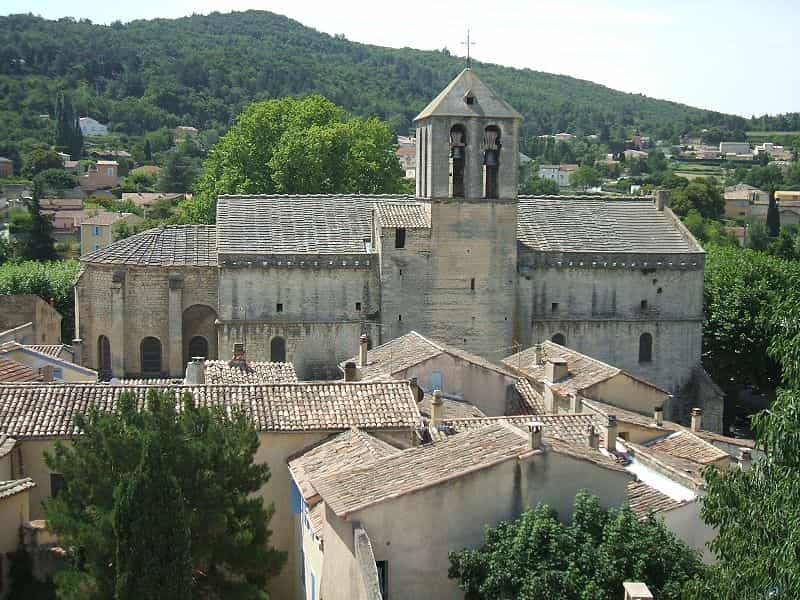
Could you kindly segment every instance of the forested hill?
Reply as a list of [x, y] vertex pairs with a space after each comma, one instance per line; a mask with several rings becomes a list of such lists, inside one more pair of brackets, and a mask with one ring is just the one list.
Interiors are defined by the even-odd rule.
[[[358, 115], [377, 115], [389, 121], [397, 133], [406, 133], [414, 115], [463, 68], [464, 61], [444, 51], [423, 51], [366, 45], [321, 33], [285, 17], [260, 10], [174, 19], [144, 20], [105, 26], [69, 19], [50, 21], [26, 14], [0, 18], [0, 137], [19, 137], [27, 127], [34, 128], [36, 115], [52, 113], [57, 90], [69, 91], [81, 113], [111, 124], [112, 130], [132, 134], [183, 124], [203, 128], [226, 128], [246, 104], [262, 98], [320, 93]], [[593, 133], [640, 127], [643, 133], [666, 138], [694, 126], [745, 129], [745, 119], [617, 91], [574, 78], [475, 62], [479, 75], [525, 115], [524, 131], [527, 135], [562, 132]]]

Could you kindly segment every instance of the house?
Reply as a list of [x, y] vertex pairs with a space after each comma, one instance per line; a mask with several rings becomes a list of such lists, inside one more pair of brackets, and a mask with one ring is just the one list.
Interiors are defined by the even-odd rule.
[[0, 357], [25, 365], [42, 375], [41, 381], [78, 382], [96, 382], [98, 378], [98, 372], [74, 363], [61, 357], [61, 353], [56, 353], [52, 350], [40, 349], [33, 345], [24, 345], [14, 341], [8, 341], [0, 344]]
[[405, 173], [405, 178], [410, 179], [414, 179], [416, 175], [416, 144], [412, 145], [400, 145], [396, 152], [399, 161]]
[[182, 142], [188, 139], [195, 139], [199, 136], [199, 131], [196, 127], [181, 125], [176, 127], [174, 135], [176, 143]]
[[96, 136], [105, 136], [109, 135], [108, 126], [100, 123], [96, 120], [90, 117], [81, 117], [79, 120], [79, 125], [82, 135], [87, 137]]
[[782, 226], [789, 225], [795, 225], [800, 224], [800, 191], [775, 191], [775, 197], [780, 215], [780, 222]]
[[4, 157], [0, 157], [0, 178], [8, 178], [13, 177], [14, 173], [13, 161], [9, 159]]
[[413, 381], [423, 394], [431, 394], [436, 390], [442, 392], [443, 397], [454, 403], [466, 404], [468, 411], [475, 407], [483, 414], [496, 416], [515, 413], [519, 402], [516, 387], [519, 377], [508, 369], [454, 346], [430, 339], [415, 331], [411, 332], [368, 350], [368, 336], [362, 336], [359, 355], [339, 364], [346, 380], [396, 379]]
[[142, 221], [142, 218], [133, 213], [121, 212], [102, 211], [81, 221], [80, 226], [81, 255], [107, 246], [114, 241], [112, 233], [113, 227], [115, 223], [122, 221], [132, 224]]
[[119, 184], [118, 168], [119, 164], [113, 160], [101, 160], [88, 166], [87, 173], [79, 178], [81, 188], [88, 192], [92, 192], [101, 189], [108, 189], [114, 187]]
[[625, 159], [628, 160], [635, 158], [636, 159], [647, 159], [648, 153], [644, 151], [633, 149], [626, 149], [623, 154]]
[[99, 209], [83, 209], [79, 210], [63, 209], [56, 210], [41, 210], [42, 214], [51, 215], [53, 219], [53, 237], [58, 242], [79, 242], [81, 233], [80, 225], [83, 221], [100, 213]]
[[551, 137], [557, 141], [563, 141], [565, 142], [571, 140], [576, 137], [574, 135], [567, 132], [559, 132]]
[[725, 211], [725, 217], [732, 219], [750, 218], [751, 214], [751, 206], [759, 202], [768, 202], [769, 198], [768, 193], [755, 187], [744, 183], [740, 183], [733, 186], [726, 187], [724, 191]]
[[151, 192], [122, 192], [121, 201], [131, 201], [138, 207], [146, 211], [156, 203], [165, 200], [174, 203], [184, 199], [185, 194], [179, 193]]
[[127, 159], [132, 158], [132, 155], [128, 152], [124, 150], [93, 149], [89, 152], [90, 156], [97, 158], [106, 159], [111, 159], [111, 160], [120, 158]]
[[38, 296], [30, 294], [15, 294], [11, 295], [0, 295], [0, 343], [15, 340], [23, 344], [61, 344], [61, 327], [62, 315], [54, 308], [52, 299], [48, 302]]
[[753, 154], [752, 150], [748, 142], [720, 142], [719, 147], [719, 154], [726, 156], [730, 154], [735, 155], [741, 155], [746, 156], [751, 159]]
[[558, 165], [542, 165], [539, 167], [538, 176], [544, 179], [549, 179], [556, 182], [560, 188], [566, 188], [570, 187], [569, 177], [579, 166], [575, 164], [560, 164]]

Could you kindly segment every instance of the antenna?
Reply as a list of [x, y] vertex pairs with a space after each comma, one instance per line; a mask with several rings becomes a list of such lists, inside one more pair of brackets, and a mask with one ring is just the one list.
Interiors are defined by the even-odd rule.
[[471, 46], [475, 46], [475, 42], [470, 42], [470, 31], [468, 28], [467, 33], [466, 41], [462, 41], [461, 44], [462, 46], [466, 46], [467, 55], [466, 60], [466, 68], [471, 68], [471, 56], [470, 52]]

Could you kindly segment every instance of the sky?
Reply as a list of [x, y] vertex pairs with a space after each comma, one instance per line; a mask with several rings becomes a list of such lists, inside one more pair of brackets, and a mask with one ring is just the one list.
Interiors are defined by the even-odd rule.
[[796, 62], [800, 52], [800, 0], [703, 0], [560, 0], [405, 0], [390, 3], [373, 0], [225, 0], [140, 0], [122, 3], [99, 3], [94, 0], [2, 0], [2, 14], [28, 12], [48, 18], [67, 16], [90, 19], [95, 23], [162, 17], [257, 9], [280, 13], [328, 34], [344, 34], [349, 40], [386, 46], [425, 49], [447, 48], [454, 54], [463, 55], [467, 29], [475, 43], [471, 52], [477, 60], [565, 75], [597, 82], [612, 88], [744, 116], [800, 111], [800, 71]]

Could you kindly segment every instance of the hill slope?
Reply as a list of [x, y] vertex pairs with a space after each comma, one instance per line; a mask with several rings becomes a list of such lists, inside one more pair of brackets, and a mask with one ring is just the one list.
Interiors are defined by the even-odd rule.
[[[114, 130], [135, 134], [181, 123], [203, 128], [226, 127], [242, 109], [253, 100], [295, 94], [321, 93], [356, 114], [382, 116], [400, 133], [405, 133], [414, 115], [463, 68], [463, 60], [441, 52], [386, 48], [355, 43], [308, 28], [295, 21], [268, 12], [252, 11], [236, 13], [149, 20], [103, 26], [69, 20], [49, 21], [26, 14], [0, 18], [0, 135], [20, 137], [18, 130], [37, 130], [34, 114], [52, 113], [56, 90], [71, 90], [82, 113], [111, 123]], [[643, 132], [665, 137], [695, 126], [720, 126], [744, 130], [745, 119], [613, 90], [587, 81], [532, 71], [475, 63], [480, 75], [525, 116], [524, 133], [528, 135], [561, 131], [592, 133], [605, 129], [641, 127]]]

